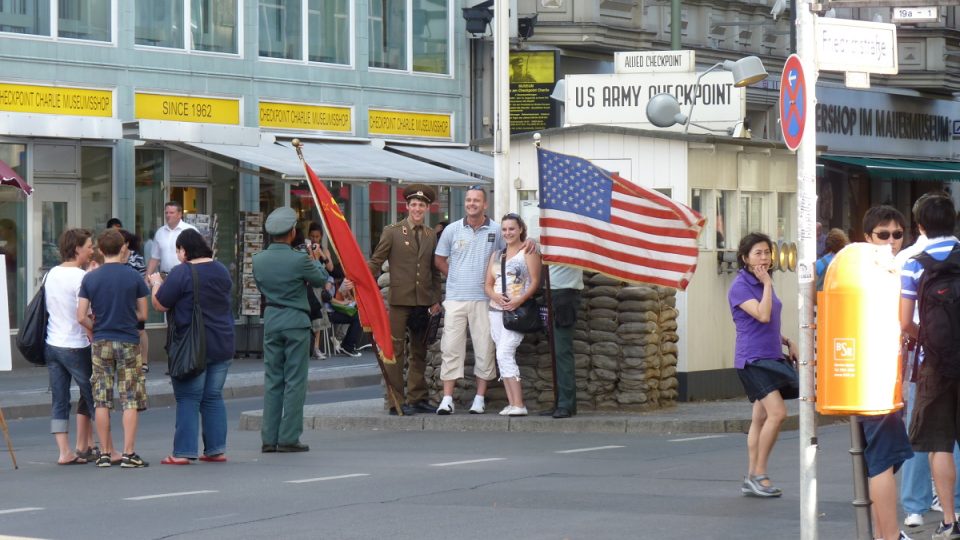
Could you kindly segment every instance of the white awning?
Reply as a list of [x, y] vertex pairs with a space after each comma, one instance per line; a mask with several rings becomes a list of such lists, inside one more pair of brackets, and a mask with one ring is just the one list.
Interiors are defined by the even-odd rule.
[[494, 179], [494, 157], [462, 147], [433, 145], [420, 145], [412, 143], [386, 142], [386, 149], [399, 154], [457, 170], [465, 173], [477, 175], [489, 180]]
[[[330, 181], [362, 182], [377, 181], [395, 181], [407, 183], [425, 183], [435, 185], [469, 185], [486, 182], [473, 177], [380, 149], [373, 146], [366, 140], [351, 142], [338, 140], [334, 142], [305, 141], [303, 145], [304, 158], [321, 180]], [[272, 136], [263, 136], [259, 146], [249, 146], [184, 142], [180, 143], [165, 143], [167, 146], [225, 167], [252, 174], [278, 178], [284, 181], [299, 181], [305, 178], [304, 170], [291, 143], [287, 141], [274, 141]], [[239, 161], [242, 165], [235, 165], [223, 161], [224, 157]], [[276, 174], [265, 174], [256, 168], [266, 169]]]

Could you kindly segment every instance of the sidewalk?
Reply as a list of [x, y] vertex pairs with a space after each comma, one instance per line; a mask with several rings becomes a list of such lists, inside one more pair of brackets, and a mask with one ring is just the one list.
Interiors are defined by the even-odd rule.
[[[46, 367], [31, 367], [17, 368], [11, 372], [0, 372], [0, 405], [7, 420], [49, 416], [51, 405], [51, 396], [48, 390], [48, 373]], [[381, 376], [373, 353], [368, 351], [359, 358], [337, 356], [323, 360], [311, 360], [308, 378], [308, 390], [313, 391], [359, 387], [380, 384]], [[224, 387], [224, 399], [231, 399], [263, 396], [263, 361], [258, 358], [243, 358], [233, 360]], [[147, 375], [147, 391], [149, 407], [171, 406], [175, 403], [173, 392], [169, 377], [164, 375], [165, 362], [151, 362], [151, 370]], [[75, 385], [72, 390], [73, 401], [79, 397]]]

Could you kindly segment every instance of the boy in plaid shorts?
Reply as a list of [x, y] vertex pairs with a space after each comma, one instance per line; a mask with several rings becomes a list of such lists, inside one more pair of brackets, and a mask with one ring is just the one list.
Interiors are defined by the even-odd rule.
[[[144, 281], [138, 272], [127, 266], [128, 251], [122, 235], [116, 229], [108, 229], [99, 236], [97, 244], [106, 262], [95, 271], [87, 273], [83, 278], [79, 292], [77, 319], [92, 335], [92, 381], [96, 427], [103, 448], [97, 467], [109, 467], [118, 462], [122, 468], [138, 468], [149, 466], [134, 450], [138, 420], [138, 411], [146, 409], [147, 403], [137, 324], [147, 318], [147, 297], [149, 292]], [[122, 455], [114, 449], [110, 429], [110, 411], [113, 406], [114, 379], [116, 379], [123, 414], [124, 442]]]

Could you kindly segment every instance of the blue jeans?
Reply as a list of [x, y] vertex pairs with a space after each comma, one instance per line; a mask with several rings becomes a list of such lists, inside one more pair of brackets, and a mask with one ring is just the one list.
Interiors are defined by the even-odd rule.
[[227, 432], [227, 418], [222, 389], [232, 360], [209, 362], [203, 373], [191, 379], [183, 381], [171, 379], [177, 405], [173, 455], [177, 457], [194, 459], [199, 456], [198, 441], [201, 422], [204, 447], [204, 455], [211, 456], [225, 453]]
[[52, 398], [51, 421], [51, 433], [68, 433], [71, 394], [70, 396], [71, 379], [77, 383], [81, 396], [89, 404], [93, 403], [91, 380], [92, 369], [91, 348], [67, 348], [57, 347], [47, 344], [44, 352], [48, 370]]
[[[931, 472], [927, 452], [915, 452], [914, 457], [904, 462], [900, 471], [900, 501], [906, 514], [923, 514], [928, 511], [932, 502]], [[904, 422], [908, 430], [916, 394], [916, 383], [910, 383], [906, 414], [904, 418]], [[960, 472], [960, 452], [955, 445], [953, 455], [955, 466]], [[955, 490], [955, 501], [960, 501], [960, 475]]]

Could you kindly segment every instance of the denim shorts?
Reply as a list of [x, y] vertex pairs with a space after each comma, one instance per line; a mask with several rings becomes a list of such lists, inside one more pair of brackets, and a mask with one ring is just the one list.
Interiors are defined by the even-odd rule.
[[874, 477], [892, 467], [894, 474], [898, 471], [903, 462], [912, 457], [913, 453], [902, 418], [902, 413], [899, 411], [877, 416], [857, 416], [864, 436], [865, 444], [864, 454], [868, 477]]
[[798, 377], [794, 368], [782, 359], [761, 359], [746, 364], [744, 368], [736, 370], [748, 398], [751, 403], [757, 400], [761, 400], [773, 391], [779, 391], [783, 399], [797, 399], [799, 390]]

